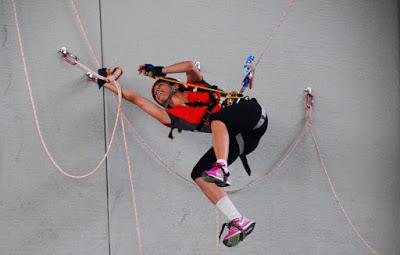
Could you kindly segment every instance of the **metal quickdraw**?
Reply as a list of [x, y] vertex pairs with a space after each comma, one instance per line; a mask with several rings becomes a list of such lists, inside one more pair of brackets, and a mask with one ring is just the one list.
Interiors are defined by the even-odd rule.
[[304, 90], [305, 94], [305, 107], [308, 109], [312, 108], [314, 104], [314, 97], [312, 93], [312, 89], [309, 87], [308, 87]]
[[63, 47], [59, 50], [58, 51], [62, 56], [66, 62], [72, 65], [76, 65], [78, 60], [78, 57], [68, 52], [67, 48], [65, 47]]
[[[58, 51], [66, 62], [72, 65], [77, 65], [79, 62], [79, 66], [83, 69], [87, 71], [85, 75], [89, 81], [97, 82], [96, 81], [96, 79], [106, 80], [107, 77], [98, 74], [94, 74], [90, 69], [80, 63], [77, 56], [69, 52], [66, 47], [61, 47]], [[117, 80], [121, 77], [123, 73], [123, 69], [119, 66], [116, 67], [110, 70], [107, 70], [107, 76], [112, 75], [113, 80]]]
[[88, 72], [84, 75], [86, 75], [89, 81], [96, 82], [96, 77], [90, 72]]

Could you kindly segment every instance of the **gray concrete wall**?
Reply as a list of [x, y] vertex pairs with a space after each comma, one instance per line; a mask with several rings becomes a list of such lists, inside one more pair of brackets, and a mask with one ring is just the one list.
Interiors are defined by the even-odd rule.
[[[93, 177], [79, 181], [71, 180], [58, 173], [45, 154], [37, 135], [22, 66], [10, 0], [0, 0], [0, 92], [1, 96], [0, 181], [0, 254], [139, 254], [138, 226], [144, 254], [370, 254], [353, 233], [336, 206], [308, 135], [280, 170], [259, 185], [230, 196], [241, 212], [257, 221], [255, 232], [236, 248], [216, 247], [216, 211], [196, 187], [172, 176], [137, 140], [133, 127], [137, 129], [151, 148], [172, 167], [188, 178], [193, 165], [210, 146], [210, 136], [205, 134], [181, 133], [173, 141], [167, 138], [169, 130], [157, 123], [134, 106], [125, 102], [123, 108], [130, 122], [127, 126], [128, 143], [133, 169], [139, 223], [135, 221], [131, 203], [131, 195], [121, 132], [117, 133], [116, 140], [108, 161]], [[314, 124], [326, 163], [343, 204], [359, 230], [381, 255], [400, 254], [400, 223], [399, 94], [399, 26], [397, 1], [310, 1], [298, 1], [256, 70], [255, 89], [251, 92], [269, 112], [270, 125], [261, 145], [249, 158], [253, 171], [252, 177], [246, 177], [239, 161], [231, 167], [233, 187], [239, 187], [265, 173], [280, 157], [303, 124], [304, 118], [302, 90], [310, 85], [317, 95]], [[183, 60], [192, 59], [201, 61], [205, 79], [228, 90], [238, 88], [243, 61], [248, 54], [258, 54], [286, 7], [287, 1], [126, 1], [90, 0], [77, 3], [81, 17], [98, 57], [108, 66], [121, 65], [125, 71], [120, 84], [149, 97], [152, 80], [137, 75], [137, 66], [143, 62], [166, 65]], [[82, 174], [97, 163], [110, 136], [115, 118], [116, 104], [113, 96], [101, 92], [83, 79], [80, 70], [64, 63], [55, 51], [63, 44], [79, 55], [83, 63], [91, 63], [91, 58], [71, 14], [69, 1], [16, 1], [29, 73], [43, 133], [49, 148], [63, 167], [75, 174]]]

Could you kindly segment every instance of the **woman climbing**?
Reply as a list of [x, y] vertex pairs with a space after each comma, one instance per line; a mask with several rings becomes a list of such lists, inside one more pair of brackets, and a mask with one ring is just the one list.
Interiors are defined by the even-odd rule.
[[[140, 65], [138, 69], [139, 74], [147, 75], [153, 78], [160, 77], [173, 73], [186, 73], [188, 84], [195, 84], [200, 87], [215, 88], [212, 92], [200, 88], [196, 90], [185, 88], [180, 84], [174, 83], [174, 79], [157, 79], [152, 88], [152, 96], [159, 106], [133, 91], [122, 87], [122, 96], [165, 125], [171, 128], [170, 138], [174, 129], [204, 132], [212, 134], [212, 147], [202, 157], [194, 167], [191, 176], [194, 181], [211, 202], [229, 219], [229, 223], [225, 223], [221, 231], [221, 235], [226, 225], [229, 230], [222, 241], [226, 246], [231, 247], [236, 245], [252, 232], [256, 222], [241, 215], [231, 201], [223, 188], [230, 185], [228, 179], [229, 173], [228, 166], [240, 156], [249, 175], [250, 171], [245, 156], [255, 149], [267, 128], [268, 122], [265, 112], [255, 99], [247, 100], [242, 100], [238, 103], [223, 108], [219, 102], [220, 96], [217, 88], [205, 82], [201, 72], [191, 60], [164, 67], [148, 64]], [[98, 79], [99, 88], [103, 86], [112, 92], [117, 93], [117, 87]], [[99, 74], [112, 80], [109, 69], [103, 68], [99, 70]]]

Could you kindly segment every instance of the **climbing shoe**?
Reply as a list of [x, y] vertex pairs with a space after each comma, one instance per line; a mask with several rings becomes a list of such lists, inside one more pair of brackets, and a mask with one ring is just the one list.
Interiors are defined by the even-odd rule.
[[253, 230], [255, 226], [255, 221], [253, 221], [249, 219], [242, 216], [243, 217], [234, 219], [228, 223], [224, 223], [221, 230], [219, 237], [220, 238], [226, 226], [228, 228], [228, 232], [225, 236], [223, 240], [223, 244], [228, 247], [232, 247], [237, 245], [239, 242], [244, 240], [246, 236], [248, 236]]
[[227, 180], [230, 174], [228, 171], [227, 166], [223, 163], [219, 162], [215, 162], [212, 166], [212, 168], [202, 173], [202, 179], [207, 182], [214, 183], [218, 186], [221, 187], [226, 187], [230, 185], [230, 182]]

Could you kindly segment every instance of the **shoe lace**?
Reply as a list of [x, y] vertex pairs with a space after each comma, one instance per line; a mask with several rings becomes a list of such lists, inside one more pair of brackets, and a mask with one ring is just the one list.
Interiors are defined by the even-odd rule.
[[223, 174], [225, 178], [223, 179], [228, 179], [226, 178], [230, 176], [230, 172], [225, 172], [225, 170], [223, 166], [226, 166], [220, 163], [213, 163], [213, 167], [218, 167], [220, 169]]

